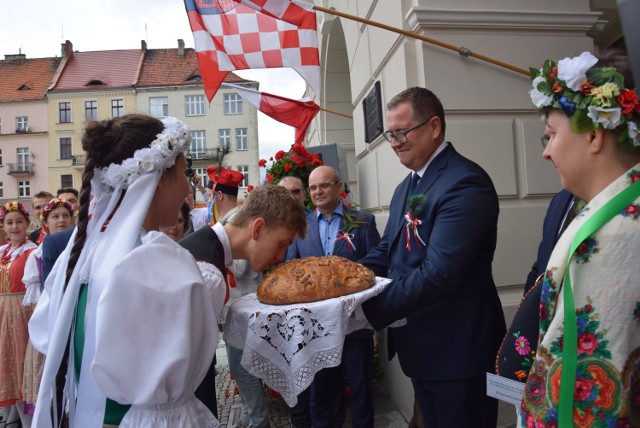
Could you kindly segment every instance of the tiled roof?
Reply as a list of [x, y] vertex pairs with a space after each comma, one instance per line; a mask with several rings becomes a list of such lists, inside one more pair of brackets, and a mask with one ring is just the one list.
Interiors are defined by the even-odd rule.
[[132, 87], [136, 82], [142, 54], [142, 50], [108, 50], [104, 51], [74, 52], [72, 57], [68, 59], [63, 71], [52, 91], [79, 90], [89, 90], [99, 88], [123, 88]]
[[[146, 53], [137, 86], [142, 87], [173, 86], [193, 84], [202, 82], [198, 79], [201, 75], [199, 68], [195, 50], [191, 48], [184, 49], [184, 55], [181, 59], [178, 55], [178, 49], [175, 48], [171, 49], [149, 49]], [[229, 73], [224, 82], [233, 83], [249, 82], [233, 73]]]
[[0, 60], [0, 101], [26, 101], [41, 100], [45, 98], [47, 88], [51, 85], [53, 76], [60, 62], [61, 58], [38, 58], [35, 59]]

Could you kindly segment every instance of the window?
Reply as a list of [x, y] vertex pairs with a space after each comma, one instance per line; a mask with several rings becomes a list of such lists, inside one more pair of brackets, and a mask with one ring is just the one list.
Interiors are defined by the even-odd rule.
[[60, 177], [60, 188], [72, 188], [73, 186], [73, 175], [71, 174], [62, 174]]
[[29, 162], [29, 149], [25, 147], [26, 148], [17, 148], [16, 156], [17, 160], [18, 168], [22, 168], [26, 169], [26, 166]]
[[27, 132], [28, 130], [28, 116], [25, 116], [21, 117], [16, 117], [16, 132]]
[[30, 182], [28, 181], [18, 181], [18, 197], [23, 198], [29, 197], [31, 196], [30, 189]]
[[122, 99], [113, 99], [115, 100], [111, 100], [111, 106], [112, 114], [111, 114], [113, 118], [123, 116], [124, 114], [124, 100]]
[[247, 128], [237, 128], [236, 131], [236, 149], [239, 150], [248, 150]]
[[149, 100], [149, 111], [150, 115], [157, 117], [164, 117], [168, 116], [168, 97], [150, 97]]
[[97, 120], [97, 101], [85, 101], [85, 119], [86, 121]]
[[205, 113], [204, 95], [190, 95], [185, 97], [185, 116], [193, 116], [204, 115]]
[[209, 181], [207, 171], [206, 173], [206, 168], [193, 168], [195, 173], [199, 175], [201, 177], [203, 186], [207, 187], [206, 186], [206, 185], [208, 182]]
[[3, 198], [4, 197], [4, 193], [3, 182], [0, 182], [0, 198]]
[[226, 150], [230, 145], [230, 129], [219, 129], [219, 145], [221, 150]]
[[242, 99], [240, 95], [233, 93], [235, 94], [224, 94], [224, 114], [243, 114], [243, 104]]
[[206, 131], [201, 130], [199, 131], [191, 131], [191, 136], [192, 138], [190, 148], [192, 158], [196, 159], [200, 159], [205, 157], [206, 151]]
[[249, 178], [249, 169], [248, 165], [239, 165], [238, 167], [238, 171], [243, 174], [244, 178], [239, 187], [247, 187]]
[[59, 105], [59, 123], [71, 123], [71, 102], [60, 102]]
[[[69, 137], [64, 137], [59, 139], [60, 154], [60, 158], [58, 158], [62, 160], [71, 159], [72, 157], [72, 147], [71, 138]], [[64, 187], [73, 187], [71, 186], [61, 186]]]

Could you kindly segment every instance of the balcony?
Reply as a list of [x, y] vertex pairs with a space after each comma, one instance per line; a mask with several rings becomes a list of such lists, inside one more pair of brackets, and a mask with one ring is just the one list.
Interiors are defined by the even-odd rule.
[[193, 150], [187, 150], [186, 155], [191, 157], [191, 159], [196, 160], [205, 160], [218, 159], [220, 151], [220, 149], [216, 148], [209, 148], [211, 149]]
[[75, 156], [71, 156], [71, 165], [76, 167], [80, 167], [83, 168], [85, 164], [86, 159], [85, 155], [73, 155]]
[[34, 175], [35, 163], [29, 162], [23, 162], [19, 163], [7, 163], [8, 169], [8, 174], [18, 176], [25, 176]]

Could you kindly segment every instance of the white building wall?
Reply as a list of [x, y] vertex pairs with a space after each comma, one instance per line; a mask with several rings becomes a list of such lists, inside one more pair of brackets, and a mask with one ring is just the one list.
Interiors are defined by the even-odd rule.
[[[543, 126], [528, 97], [530, 82], [528, 77], [415, 39], [345, 19], [323, 15], [320, 19], [320, 40], [323, 74], [321, 102], [354, 117], [350, 136], [326, 114], [321, 114], [315, 124], [319, 129], [312, 130], [312, 145], [333, 143], [337, 137], [346, 148], [352, 145], [357, 182], [357, 199], [361, 207], [375, 214], [381, 233], [386, 225], [390, 200], [396, 185], [410, 172], [400, 164], [388, 143], [381, 136], [369, 145], [365, 143], [362, 100], [380, 80], [383, 105], [396, 94], [411, 86], [426, 86], [440, 97], [446, 111], [447, 137], [461, 153], [483, 166], [492, 177], [500, 198], [500, 215], [498, 227], [498, 242], [493, 265], [494, 277], [509, 321], [522, 294], [524, 281], [534, 260], [541, 235], [543, 218], [551, 195], [561, 189], [552, 164], [543, 160], [540, 142]], [[588, 0], [570, 0], [563, 2], [544, 0], [535, 4], [521, 0], [440, 0], [364, 1], [331, 0], [315, 2], [320, 5], [410, 31], [504, 61], [524, 69], [541, 64], [544, 59], [574, 55], [594, 47], [587, 33], [593, 29], [601, 14], [591, 11]], [[411, 417], [413, 402], [412, 387], [395, 359], [385, 365], [385, 381], [394, 400], [407, 420]], [[349, 104], [326, 88], [336, 87], [352, 96]], [[511, 409], [503, 409], [500, 426], [509, 422], [513, 413]]]

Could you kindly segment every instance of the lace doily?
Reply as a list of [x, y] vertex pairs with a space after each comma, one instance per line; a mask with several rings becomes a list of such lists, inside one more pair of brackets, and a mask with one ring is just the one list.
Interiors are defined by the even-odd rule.
[[344, 338], [349, 333], [364, 328], [373, 329], [365, 318], [356, 316], [356, 308], [365, 301], [382, 292], [392, 280], [378, 277], [375, 285], [366, 290], [349, 295], [317, 302], [282, 306], [275, 306], [263, 304], [258, 301], [255, 293], [244, 296], [235, 301], [229, 309], [224, 330], [224, 340], [230, 345], [243, 351], [241, 363], [252, 374], [260, 378], [269, 386], [281, 395], [290, 407], [296, 404], [298, 394], [308, 388], [317, 372], [325, 368], [338, 366], [341, 362]]

